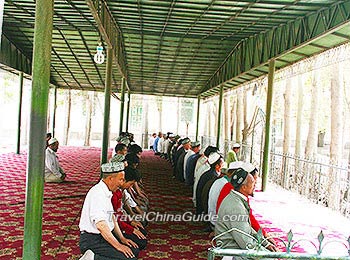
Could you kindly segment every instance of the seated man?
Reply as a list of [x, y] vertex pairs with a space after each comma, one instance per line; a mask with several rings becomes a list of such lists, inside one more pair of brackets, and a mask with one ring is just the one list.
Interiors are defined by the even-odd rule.
[[[253, 176], [246, 171], [240, 168], [241, 169], [236, 170], [232, 177], [231, 183], [233, 184], [234, 188], [226, 197], [221, 204], [218, 211], [218, 216], [215, 228], [215, 235], [223, 234], [219, 239], [222, 243], [222, 248], [241, 249], [247, 249], [247, 245], [255, 245], [256, 241], [252, 238], [257, 236], [257, 232], [253, 229], [249, 218], [250, 208], [248, 202], [248, 196], [253, 194], [255, 186], [255, 180]], [[268, 251], [276, 251], [276, 247], [270, 243], [267, 242], [262, 244]], [[235, 228], [245, 233], [246, 234], [230, 229]], [[242, 257], [236, 259], [248, 259], [243, 257]]]
[[105, 260], [115, 260], [136, 259], [139, 252], [137, 244], [129, 239], [125, 238], [121, 231], [114, 215], [114, 211], [111, 199], [114, 192], [120, 188], [121, 188], [125, 181], [124, 176], [124, 164], [120, 162], [115, 163], [106, 163], [101, 166], [101, 173], [102, 179], [88, 191], [83, 206], [79, 225], [80, 233], [80, 249], [84, 256], [80, 260], [100, 259]]
[[58, 159], [56, 155], [57, 149], [58, 151], [59, 144], [58, 140], [55, 138], [51, 138], [48, 142], [48, 147], [46, 148], [45, 167], [45, 174], [44, 179], [45, 177], [45, 182], [61, 182], [65, 179], [66, 175], [62, 168], [60, 167]]

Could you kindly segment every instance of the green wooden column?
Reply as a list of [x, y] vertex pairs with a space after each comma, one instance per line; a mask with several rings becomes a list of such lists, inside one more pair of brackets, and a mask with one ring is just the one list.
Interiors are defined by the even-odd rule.
[[200, 112], [200, 99], [201, 101], [200, 94], [197, 99], [197, 112], [196, 127], [196, 141], [198, 141], [199, 130], [199, 126]]
[[120, 102], [121, 100], [120, 109], [120, 119], [119, 134], [121, 134], [123, 127], [124, 108], [125, 98], [125, 90], [126, 84], [125, 79], [126, 78], [122, 77], [121, 88], [121, 95]]
[[217, 130], [217, 136], [216, 147], [220, 148], [219, 147], [220, 141], [221, 129], [221, 125], [222, 111], [223, 95], [223, 85], [221, 85], [220, 88], [219, 105], [218, 115]]
[[265, 135], [264, 146], [263, 158], [262, 169], [262, 190], [265, 191], [267, 187], [268, 174], [270, 158], [270, 153], [271, 123], [271, 119], [273, 96], [273, 85], [274, 81], [275, 65], [275, 60], [271, 59], [269, 62], [268, 86], [267, 92], [266, 109]]
[[20, 152], [21, 128], [21, 121], [22, 105], [23, 87], [23, 72], [20, 72], [19, 75], [20, 82], [19, 83], [19, 103], [18, 112], [17, 137], [17, 141], [16, 154], [19, 154]]
[[126, 120], [126, 132], [128, 132], [129, 121], [130, 107], [130, 95], [131, 97], [130, 93], [130, 89], [128, 92], [128, 100], [127, 105]]
[[109, 135], [109, 131], [110, 109], [110, 102], [111, 92], [112, 72], [113, 50], [112, 48], [107, 48], [107, 54], [106, 69], [105, 90], [104, 114], [103, 130], [101, 158], [101, 164], [106, 163], [108, 158], [108, 151]]
[[57, 101], [57, 88], [55, 85], [54, 90], [54, 106], [53, 111], [52, 126], [52, 136], [55, 137], [55, 129], [56, 117]]
[[35, 21], [34, 34], [32, 76], [31, 106], [29, 140], [29, 147], [27, 164], [26, 189], [25, 206], [24, 227], [23, 260], [33, 260], [40, 259], [41, 251], [42, 227], [42, 218], [43, 198], [44, 178], [46, 135], [47, 113], [50, 73], [51, 51], [53, 16], [53, 0], [36, 0]]
[[0, 0], [0, 47], [1, 45], [1, 40], [2, 30], [3, 20], [4, 4], [4, 0]]

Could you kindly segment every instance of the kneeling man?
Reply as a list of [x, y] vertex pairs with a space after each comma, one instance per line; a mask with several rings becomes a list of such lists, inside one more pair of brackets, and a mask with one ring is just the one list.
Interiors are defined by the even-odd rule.
[[112, 194], [123, 185], [125, 181], [124, 176], [124, 162], [118, 162], [116, 163], [106, 163], [101, 166], [101, 170], [102, 178], [99, 183], [92, 187], [88, 192], [85, 199], [82, 210], [79, 226], [81, 234], [80, 237], [80, 249], [82, 253], [85, 253], [81, 260], [115, 260], [136, 259], [139, 252], [138, 246], [133, 241], [126, 239], [121, 231], [115, 218], [112, 202], [111, 203]]
[[60, 144], [56, 138], [51, 138], [48, 142], [48, 147], [46, 148], [45, 161], [45, 177], [44, 175], [45, 182], [61, 182], [65, 179], [66, 175], [63, 169], [60, 167], [58, 159], [56, 153]]

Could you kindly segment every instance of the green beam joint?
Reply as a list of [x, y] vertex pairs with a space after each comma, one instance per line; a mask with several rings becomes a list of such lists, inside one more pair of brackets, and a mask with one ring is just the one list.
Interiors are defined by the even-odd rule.
[[52, 38], [53, 16], [53, 0], [36, 0], [35, 17], [33, 55], [33, 66], [31, 100], [30, 129], [29, 134], [29, 145], [27, 166], [25, 208], [24, 225], [23, 260], [33, 260], [40, 259], [41, 251], [42, 227], [43, 196], [44, 182], [45, 152], [46, 143], [45, 138], [47, 119], [48, 98], [49, 88]]

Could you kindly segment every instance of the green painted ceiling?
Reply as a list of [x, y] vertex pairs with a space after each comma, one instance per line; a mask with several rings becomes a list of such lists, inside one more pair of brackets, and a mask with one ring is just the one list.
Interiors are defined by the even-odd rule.
[[[216, 94], [221, 83], [227, 89], [267, 73], [267, 60], [276, 56], [277, 68], [281, 68], [297, 61], [348, 41], [350, 37], [349, 20], [350, 1], [326, 0], [248, 0], [241, 1], [201, 0], [113, 0], [104, 2], [107, 6], [114, 20], [112, 24], [120, 34], [119, 43], [119, 59], [121, 67], [114, 66], [113, 75], [113, 92], [119, 92], [122, 74], [125, 74], [131, 93], [195, 97], [200, 94], [204, 97]], [[86, 1], [72, 0], [54, 0], [54, 24], [52, 48], [51, 83], [59, 87], [102, 91], [104, 88], [105, 64], [98, 65], [93, 62], [97, 44], [102, 40], [105, 48], [108, 44], [99, 32], [97, 24]], [[5, 0], [2, 43], [0, 61], [6, 65], [30, 74], [30, 62], [32, 57], [35, 5], [34, 0]], [[90, 0], [97, 8], [101, 1]]]

